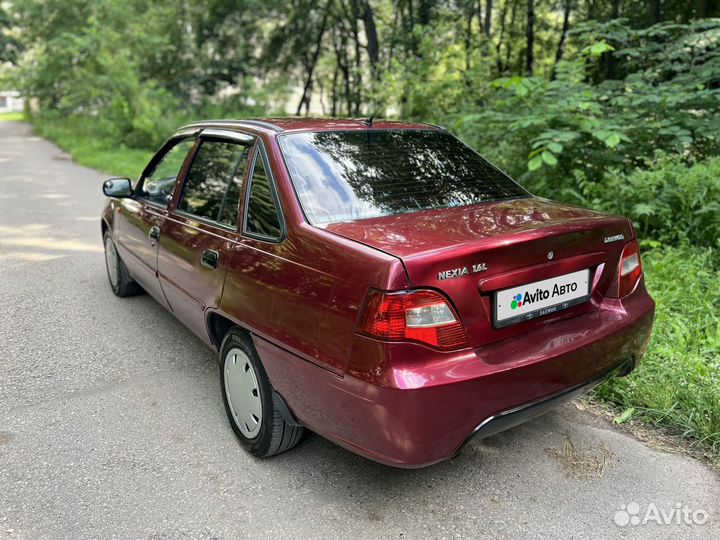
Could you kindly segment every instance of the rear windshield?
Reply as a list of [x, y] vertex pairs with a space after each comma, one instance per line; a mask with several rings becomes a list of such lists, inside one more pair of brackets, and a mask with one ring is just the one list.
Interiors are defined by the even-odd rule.
[[507, 176], [449, 133], [436, 130], [355, 130], [289, 134], [278, 138], [292, 181], [304, 211], [310, 222], [317, 225], [432, 209], [468, 205], [486, 201], [528, 196], [527, 192]]

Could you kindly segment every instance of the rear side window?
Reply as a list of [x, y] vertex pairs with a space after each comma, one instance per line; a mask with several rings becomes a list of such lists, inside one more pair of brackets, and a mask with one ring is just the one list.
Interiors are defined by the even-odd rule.
[[204, 139], [201, 143], [186, 176], [182, 192], [177, 207], [180, 211], [205, 219], [233, 227], [237, 226], [238, 209], [250, 145], [227, 141]]
[[177, 177], [188, 153], [192, 148], [195, 142], [195, 138], [187, 138], [178, 141], [170, 148], [165, 153], [156, 164], [151, 172], [144, 177], [140, 193], [140, 197], [160, 205], [166, 206], [172, 198], [176, 182]]
[[474, 204], [487, 201], [528, 196], [527, 192], [506, 175], [449, 133], [437, 130], [355, 130], [289, 134], [278, 138], [294, 186], [303, 209], [310, 222], [317, 225], [432, 209]]
[[281, 237], [282, 231], [278, 207], [273, 188], [268, 173], [268, 169], [259, 150], [256, 154], [254, 167], [250, 182], [246, 216], [245, 233], [265, 240], [277, 240]]

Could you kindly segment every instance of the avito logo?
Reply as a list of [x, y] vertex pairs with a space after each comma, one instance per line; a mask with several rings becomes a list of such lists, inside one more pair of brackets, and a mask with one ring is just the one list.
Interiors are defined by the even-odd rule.
[[510, 305], [511, 309], [516, 309], [525, 305], [555, 297], [564, 295], [568, 293], [576, 292], [578, 286], [576, 282], [571, 282], [566, 284], [555, 284], [552, 290], [537, 288], [534, 292], [527, 291], [523, 294], [519, 293], [513, 296]]

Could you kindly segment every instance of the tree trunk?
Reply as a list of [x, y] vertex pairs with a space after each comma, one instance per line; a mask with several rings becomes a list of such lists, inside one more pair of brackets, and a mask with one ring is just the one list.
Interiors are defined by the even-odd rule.
[[367, 49], [373, 78], [376, 78], [378, 73], [377, 67], [379, 60], [379, 46], [377, 30], [373, 12], [369, 0], [365, 0], [363, 3], [363, 13], [362, 17], [367, 41]]
[[561, 31], [561, 35], [559, 40], [552, 72], [551, 80], [555, 80], [557, 73], [557, 65], [562, 59], [564, 52], [566, 38], [569, 27], [569, 21], [571, 9], [571, 0], [566, 0], [564, 5], [563, 22]]
[[423, 25], [427, 25], [431, 22], [432, 18], [432, 8], [436, 0], [419, 0], [418, 15], [418, 20], [419, 24]]
[[412, 52], [414, 56], [418, 57], [418, 45], [414, 31], [415, 23], [415, 15], [414, 8], [412, 0], [407, 0], [407, 17], [405, 21], [406, 35], [410, 35], [409, 44], [409, 48]]
[[507, 9], [509, 0], [505, 0], [501, 13], [500, 22], [500, 31], [498, 39], [496, 46], [496, 59], [498, 74], [500, 77], [504, 70], [502, 61], [501, 50], [506, 30], [506, 21]]
[[527, 15], [526, 38], [526, 56], [525, 71], [528, 76], [533, 76], [534, 52], [534, 25], [535, 19], [534, 4], [534, 0], [527, 0]]
[[491, 34], [492, 11], [493, 7], [493, 0], [487, 0], [486, 4], [485, 19], [484, 31], [485, 35], [489, 38]]
[[343, 36], [342, 43], [342, 47], [343, 61], [340, 67], [343, 75], [346, 104], [346, 111], [348, 116], [352, 114], [352, 97], [350, 77], [349, 60], [347, 50], [347, 40], [345, 36]]
[[325, 32], [330, 5], [332, 0], [329, 0], [326, 5], [318, 34], [316, 39], [314, 52], [307, 67], [307, 77], [302, 96], [297, 108], [296, 115], [300, 115], [304, 103], [306, 106], [306, 113], [309, 113], [309, 105], [314, 70], [322, 47], [322, 39]]
[[336, 65], [333, 74], [331, 94], [331, 116], [336, 118], [337, 114], [337, 88], [339, 73], [339, 66], [336, 60]]
[[710, 17], [715, 15], [714, 10], [715, 12], [716, 6], [716, 0], [699, 0], [699, 7], [698, 12], [700, 18], [705, 18]]
[[361, 46], [358, 21], [360, 15], [357, 2], [356, 0], [351, 0], [352, 14], [351, 27], [354, 44], [354, 53], [355, 71], [354, 76], [355, 84], [354, 107], [354, 114], [359, 115], [362, 102], [362, 69]]
[[510, 19], [509, 32], [508, 38], [506, 41], [506, 52], [505, 71], [510, 73], [510, 69], [512, 53], [512, 48], [511, 46], [515, 37], [515, 25], [517, 9], [517, 0], [512, 0], [511, 15]]
[[660, 22], [662, 17], [661, 12], [661, 0], [651, 0], [651, 23], [656, 24]]
[[469, 2], [466, 8], [466, 19], [465, 38], [464, 42], [465, 48], [465, 71], [469, 71], [472, 66], [471, 58], [472, 54], [473, 45], [472, 22], [474, 18], [473, 7], [474, 2]]
[[588, 0], [588, 7], [587, 16], [588, 20], [594, 20], [596, 17], [596, 0]]

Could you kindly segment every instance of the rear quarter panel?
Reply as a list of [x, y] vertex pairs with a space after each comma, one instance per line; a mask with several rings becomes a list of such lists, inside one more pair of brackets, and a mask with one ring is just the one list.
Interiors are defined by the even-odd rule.
[[409, 286], [403, 265], [398, 258], [309, 225], [305, 222], [274, 138], [265, 135], [264, 142], [277, 187], [288, 233], [280, 243], [270, 243], [241, 236], [229, 266], [219, 312], [262, 337], [312, 363], [340, 376], [345, 372], [356, 340], [355, 328], [359, 312], [369, 287], [396, 289]]

